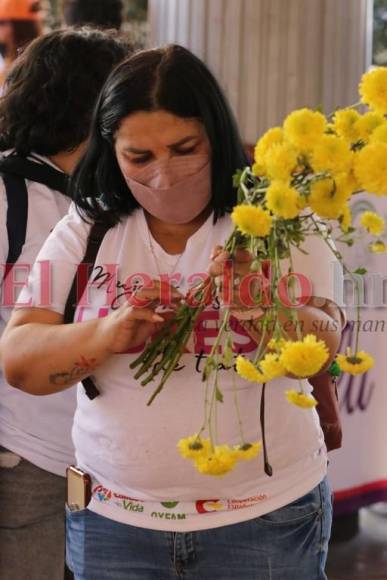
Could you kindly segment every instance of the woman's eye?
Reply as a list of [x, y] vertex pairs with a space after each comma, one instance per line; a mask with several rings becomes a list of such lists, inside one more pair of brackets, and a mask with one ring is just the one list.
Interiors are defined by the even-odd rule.
[[188, 155], [194, 152], [196, 147], [190, 147], [192, 148], [181, 150], [176, 150], [176, 154], [181, 156]]
[[142, 157], [134, 158], [130, 159], [130, 162], [134, 164], [143, 164], [148, 162], [149, 160], [150, 162], [150, 158], [149, 156], [146, 156]]

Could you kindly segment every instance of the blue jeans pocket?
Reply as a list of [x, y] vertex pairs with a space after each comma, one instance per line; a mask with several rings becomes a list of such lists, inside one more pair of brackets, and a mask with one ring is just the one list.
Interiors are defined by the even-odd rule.
[[288, 524], [300, 522], [305, 519], [312, 518], [317, 515], [321, 515], [323, 507], [319, 486], [316, 486], [315, 488], [303, 496], [281, 508], [280, 508], [262, 516], [259, 519], [270, 524]]
[[328, 544], [332, 519], [332, 511], [329, 484], [325, 478], [320, 484], [303, 496], [285, 506], [258, 518], [254, 521], [260, 532], [273, 547], [271, 554], [271, 560], [273, 572], [273, 578], [305, 580], [325, 580], [326, 576], [324, 572], [328, 548]]

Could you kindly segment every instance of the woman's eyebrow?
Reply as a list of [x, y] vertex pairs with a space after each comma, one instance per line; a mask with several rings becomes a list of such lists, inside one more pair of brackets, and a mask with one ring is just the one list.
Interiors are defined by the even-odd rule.
[[128, 152], [136, 154], [146, 154], [151, 152], [150, 150], [136, 149], [138, 148], [131, 147], [127, 147], [123, 150], [126, 152]]
[[168, 148], [175, 148], [185, 144], [190, 141], [195, 139], [199, 139], [201, 137], [197, 135], [192, 135], [194, 136], [188, 136], [173, 144], [169, 145], [168, 144]]

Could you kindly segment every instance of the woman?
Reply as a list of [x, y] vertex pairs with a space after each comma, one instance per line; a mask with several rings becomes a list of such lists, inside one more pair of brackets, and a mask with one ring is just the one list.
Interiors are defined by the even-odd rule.
[[24, 47], [43, 32], [42, 13], [39, 0], [0, 0], [0, 49], [3, 59], [3, 65], [0, 74], [0, 85], [2, 85], [13, 62], [16, 59], [18, 51]]
[[[42, 244], [56, 224], [68, 211], [70, 200], [65, 194], [67, 179], [84, 152], [94, 106], [100, 91], [112, 68], [128, 54], [127, 46], [110, 34], [85, 28], [77, 30], [59, 30], [40, 37], [33, 41], [14, 63], [6, 82], [5, 93], [0, 103], [0, 263], [16, 262], [15, 273], [33, 264]], [[74, 450], [71, 439], [71, 428], [76, 405], [76, 389], [69, 389], [53, 397], [37, 398], [9, 387], [0, 369], [0, 579], [21, 578], [62, 580], [64, 567], [66, 468], [74, 459]], [[5, 171], [15, 162], [28, 167], [31, 174], [25, 180]], [[0, 335], [11, 314], [11, 309], [3, 301], [0, 308]], [[15, 248], [24, 222], [23, 242], [19, 255]], [[0, 281], [4, 288], [13, 275], [12, 271], [4, 277], [1, 268]]]
[[[182, 47], [171, 46], [138, 53], [116, 68], [103, 89], [96, 111], [88, 150], [73, 179], [79, 213], [73, 209], [51, 234], [38, 259], [52, 261], [52, 303], [50, 308], [39, 308], [37, 268], [22, 299], [32, 298], [33, 307], [16, 310], [2, 342], [4, 369], [11, 384], [27, 392], [41, 395], [65, 389], [90, 374], [102, 394], [91, 402], [80, 389], [73, 433], [79, 467], [92, 478], [93, 497], [87, 509], [68, 512], [68, 558], [77, 579], [219, 578], [312, 580], [323, 578], [331, 520], [330, 494], [326, 480], [326, 451], [317, 415], [288, 405], [283, 394], [291, 379], [278, 379], [269, 391], [267, 435], [274, 475], [267, 478], [261, 462], [248, 462], [220, 480], [195, 473], [177, 453], [176, 440], [195, 432], [201, 423], [203, 394], [199, 364], [209, 351], [219, 313], [210, 307], [196, 325], [193, 343], [156, 402], [147, 408], [149, 391], [139, 386], [128, 367], [152, 334], [164, 324], [166, 316], [156, 308], [160, 300], [160, 274], [174, 276], [180, 289], [170, 288], [172, 306], [187, 291], [192, 273], [207, 271], [211, 249], [225, 241], [232, 228], [229, 212], [236, 201], [231, 176], [247, 163], [231, 112], [213, 76], [198, 58]], [[85, 252], [90, 222], [99, 219], [112, 224], [100, 247], [87, 301], [77, 310], [76, 323], [63, 325], [63, 310], [75, 271]], [[330, 258], [319, 241], [310, 246], [311, 256], [295, 255], [296, 269], [313, 278], [317, 297], [332, 298], [328, 280]], [[257, 391], [237, 378], [241, 411], [247, 436], [254, 440], [258, 437]], [[219, 423], [219, 439], [236, 444], [231, 373], [223, 373], [222, 389], [226, 394]], [[308, 328], [312, 321], [332, 322], [331, 314], [310, 304], [299, 311]], [[239, 325], [234, 337], [240, 351], [252, 352], [256, 345]], [[339, 332], [319, 334], [328, 343], [331, 361], [338, 346]], [[224, 255], [217, 251], [210, 267], [216, 275]], [[246, 271], [246, 254], [241, 253], [235, 271]], [[140, 285], [145, 274], [154, 279], [152, 285]], [[113, 265], [118, 265], [117, 278], [111, 275]], [[314, 264], [317, 250], [319, 254], [318, 273]]]

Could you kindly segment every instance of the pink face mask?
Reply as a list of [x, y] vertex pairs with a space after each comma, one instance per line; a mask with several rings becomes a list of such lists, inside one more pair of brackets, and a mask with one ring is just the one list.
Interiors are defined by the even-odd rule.
[[189, 222], [199, 215], [208, 205], [211, 199], [211, 167], [208, 155], [191, 155], [184, 157], [177, 157], [167, 161], [154, 161], [130, 177], [123, 175], [134, 197], [143, 208], [155, 217], [168, 223], [183, 224]]

